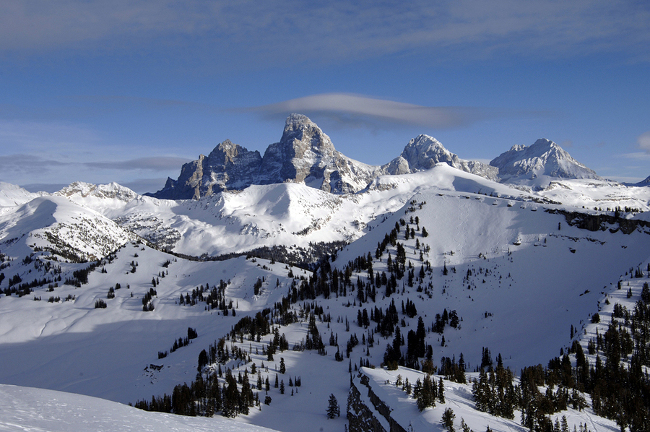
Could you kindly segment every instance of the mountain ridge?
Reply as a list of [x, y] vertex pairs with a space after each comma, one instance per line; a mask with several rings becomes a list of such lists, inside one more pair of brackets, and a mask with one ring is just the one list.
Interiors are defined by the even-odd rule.
[[460, 170], [499, 182], [529, 183], [538, 177], [579, 178], [600, 179], [595, 172], [575, 160], [562, 148], [550, 140], [540, 139], [530, 146], [516, 145], [487, 164], [478, 161], [464, 160], [448, 150], [436, 139], [428, 135], [422, 134], [410, 140], [399, 156], [380, 166], [370, 165], [351, 159], [337, 150], [329, 137], [309, 118], [301, 114], [292, 114], [287, 117], [280, 141], [269, 145], [262, 156], [258, 151], [252, 151], [226, 140], [216, 146], [208, 156], [200, 155], [197, 160], [184, 164], [177, 180], [168, 179], [162, 190], [144, 195], [165, 199], [196, 199], [226, 190], [241, 190], [253, 184], [259, 185], [285, 182], [302, 183], [324, 191], [339, 194], [356, 193], [366, 188], [377, 176], [409, 174], [429, 169], [442, 162]]

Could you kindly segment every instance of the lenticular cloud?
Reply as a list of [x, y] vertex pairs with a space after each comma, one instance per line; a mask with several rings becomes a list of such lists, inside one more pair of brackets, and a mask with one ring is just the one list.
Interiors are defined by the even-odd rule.
[[465, 126], [485, 117], [480, 109], [467, 107], [431, 107], [366, 97], [361, 95], [338, 93], [329, 93], [303, 97], [249, 109], [268, 117], [283, 116], [290, 112], [319, 113], [338, 120], [343, 123], [386, 122], [393, 124], [417, 125], [435, 128], [449, 128]]

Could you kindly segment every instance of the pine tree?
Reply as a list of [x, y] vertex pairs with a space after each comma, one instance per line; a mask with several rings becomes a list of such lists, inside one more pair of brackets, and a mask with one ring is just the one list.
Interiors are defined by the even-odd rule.
[[447, 408], [443, 413], [441, 423], [442, 423], [444, 427], [446, 427], [449, 432], [454, 432], [455, 430], [453, 423], [455, 416], [452, 409], [451, 408]]
[[465, 422], [463, 418], [461, 418], [461, 427], [463, 432], [473, 432]]
[[336, 398], [332, 393], [329, 398], [327, 412], [327, 417], [328, 419], [332, 419], [340, 416], [340, 408]]
[[280, 362], [280, 366], [279, 371], [281, 374], [285, 374], [286, 370], [285, 361], [284, 363], [284, 358], [281, 358]]

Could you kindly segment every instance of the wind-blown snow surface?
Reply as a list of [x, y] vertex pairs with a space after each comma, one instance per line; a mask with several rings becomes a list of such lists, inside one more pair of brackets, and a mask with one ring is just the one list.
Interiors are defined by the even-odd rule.
[[220, 417], [210, 418], [180, 416], [169, 414], [147, 412], [121, 404], [101, 399], [69, 393], [34, 388], [5, 385], [0, 385], [0, 431], [20, 431], [79, 432], [83, 431], [124, 432], [132, 431], [143, 432], [149, 431], [162, 432], [196, 432], [205, 431], [228, 432], [232, 431], [253, 432], [272, 432], [268, 429]]

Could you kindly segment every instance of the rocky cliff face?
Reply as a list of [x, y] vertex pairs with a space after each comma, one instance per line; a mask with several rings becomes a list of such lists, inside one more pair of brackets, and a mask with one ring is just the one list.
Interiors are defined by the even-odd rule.
[[337, 193], [347, 193], [356, 192], [362, 189], [380, 172], [379, 168], [361, 163], [348, 158], [336, 150], [329, 137], [314, 123], [304, 115], [292, 114], [287, 118], [282, 137], [279, 143], [270, 145], [264, 155], [260, 172], [262, 184], [277, 183], [287, 181], [303, 183], [328, 192]]
[[198, 160], [183, 165], [178, 180], [168, 179], [164, 188], [151, 196], [164, 199], [197, 199], [225, 190], [241, 190], [253, 184], [270, 184], [286, 182], [304, 183], [315, 188], [334, 193], [349, 193], [361, 190], [380, 172], [380, 168], [361, 163], [348, 158], [336, 150], [329, 137], [314, 123], [304, 115], [292, 114], [287, 118], [281, 140], [269, 146], [262, 157], [257, 151], [250, 151], [227, 140], [217, 146], [208, 157], [200, 155]]
[[163, 189], [151, 195], [157, 198], [166, 199], [198, 199], [224, 190], [235, 189], [242, 189], [254, 183], [259, 171], [262, 159], [258, 151], [250, 151], [243, 147], [226, 140], [215, 147], [208, 156], [200, 155], [198, 160], [183, 164], [178, 180], [168, 179]]

